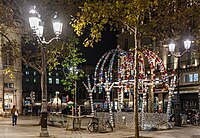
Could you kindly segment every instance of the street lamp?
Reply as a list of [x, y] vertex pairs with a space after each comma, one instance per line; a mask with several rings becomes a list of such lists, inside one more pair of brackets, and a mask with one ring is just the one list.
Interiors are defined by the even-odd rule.
[[173, 43], [169, 44], [169, 50], [173, 56], [174, 55], [178, 60], [177, 76], [177, 94], [175, 108], [175, 124], [173, 125], [177, 126], [181, 126], [181, 120], [180, 116], [181, 108], [180, 95], [179, 91], [180, 91], [179, 87], [181, 86], [179, 85], [180, 79], [180, 58], [189, 50], [191, 45], [191, 41], [189, 40], [188, 40], [184, 41], [184, 43], [185, 51], [181, 54], [180, 52], [176, 53], [174, 53], [175, 49], [175, 44]]
[[48, 137], [49, 135], [47, 128], [47, 113], [48, 115], [47, 108], [47, 82], [46, 65], [46, 45], [50, 44], [53, 40], [58, 40], [59, 38], [59, 36], [62, 32], [62, 28], [63, 24], [57, 19], [57, 15], [56, 14], [52, 22], [55, 35], [56, 36], [48, 41], [45, 41], [45, 37], [43, 35], [44, 24], [40, 18], [41, 17], [39, 13], [35, 10], [36, 6], [34, 6], [33, 9], [30, 10], [30, 15], [29, 20], [30, 26], [36, 36], [38, 43], [41, 44], [41, 51], [42, 55], [41, 60], [42, 60], [41, 69], [41, 82], [42, 100], [41, 121], [40, 119], [41, 129], [40, 136], [43, 137]]
[[59, 111], [58, 108], [58, 99], [59, 91], [56, 91], [57, 103], [56, 111], [58, 112]]

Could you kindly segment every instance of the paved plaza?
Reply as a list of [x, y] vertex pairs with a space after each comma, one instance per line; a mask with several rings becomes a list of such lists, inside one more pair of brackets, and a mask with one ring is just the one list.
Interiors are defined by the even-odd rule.
[[[0, 138], [32, 138], [39, 137], [40, 130], [40, 126], [38, 126], [39, 118], [40, 117], [23, 116], [19, 116], [18, 118], [18, 122], [16, 126], [12, 126], [11, 122], [11, 118], [6, 118], [0, 117]], [[114, 129], [114, 131], [110, 133], [92, 133], [87, 130], [79, 131], [68, 131], [64, 128], [59, 126], [48, 126], [48, 131], [50, 135], [50, 137], [57, 138], [130, 138], [134, 136], [134, 132], [133, 130], [121, 129]], [[140, 131], [140, 135], [145, 137], [148, 138], [194, 138], [200, 138], [200, 126], [194, 126], [189, 125], [181, 127], [176, 127], [172, 129], [168, 130], [158, 131]]]

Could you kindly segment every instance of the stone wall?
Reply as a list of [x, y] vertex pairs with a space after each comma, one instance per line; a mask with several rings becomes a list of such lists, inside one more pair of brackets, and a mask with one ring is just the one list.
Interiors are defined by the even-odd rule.
[[[168, 129], [169, 127], [168, 128], [167, 118], [167, 114], [163, 113], [145, 113], [144, 128], [144, 130], [159, 129], [157, 130], [164, 129]], [[132, 112], [115, 112], [113, 113], [114, 119], [114, 124], [116, 128], [134, 129], [134, 113]], [[97, 117], [102, 118], [109, 119], [109, 113], [105, 112], [97, 112]], [[140, 112], [138, 116], [139, 121], [140, 129], [142, 128], [142, 124], [141, 119], [142, 119], [142, 115]]]

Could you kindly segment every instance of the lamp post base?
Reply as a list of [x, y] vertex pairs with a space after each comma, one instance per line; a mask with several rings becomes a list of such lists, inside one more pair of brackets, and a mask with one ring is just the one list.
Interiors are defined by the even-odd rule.
[[42, 130], [41, 128], [40, 137], [49, 137], [49, 133], [48, 132], [46, 128], [46, 130]]
[[47, 128], [47, 118], [48, 112], [46, 111], [42, 111], [41, 114], [41, 128], [40, 137], [49, 137], [49, 134]]
[[175, 122], [174, 126], [181, 126], [181, 119], [180, 115], [181, 111], [181, 104], [180, 103], [176, 103], [175, 106]]

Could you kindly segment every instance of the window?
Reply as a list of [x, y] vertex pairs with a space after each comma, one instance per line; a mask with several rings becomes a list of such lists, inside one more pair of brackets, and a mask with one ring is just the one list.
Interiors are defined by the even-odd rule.
[[198, 73], [191, 73], [189, 74], [184, 74], [183, 77], [183, 82], [193, 82], [198, 81]]
[[124, 40], [124, 50], [128, 50], [128, 38], [127, 38], [125, 39]]
[[50, 76], [53, 74], [50, 72], [47, 74]]
[[56, 78], [56, 84], [59, 84], [59, 78]]
[[26, 78], [26, 82], [29, 82], [29, 78]]
[[14, 84], [12, 83], [4, 83], [4, 87], [7, 88], [14, 88]]
[[194, 75], [194, 81], [198, 81], [198, 74], [196, 72]]
[[169, 69], [173, 69], [174, 67], [174, 56], [168, 55], [168, 57], [167, 61], [168, 59], [167, 64], [167, 68]]
[[27, 74], [25, 75], [29, 75], [29, 71], [24, 72]]
[[3, 64], [5, 65], [9, 65], [7, 66], [12, 65], [13, 65], [13, 61], [15, 60], [13, 56], [13, 51], [11, 47], [10, 47], [8, 43], [4, 43], [3, 45], [4, 45], [2, 50], [3, 52], [2, 51], [3, 56], [2, 54]]
[[189, 54], [190, 61], [190, 65], [196, 64], [195, 63], [195, 51], [193, 51], [189, 53], [190, 55]]
[[49, 84], [52, 84], [53, 82], [52, 78], [49, 78]]
[[129, 98], [129, 92], [124, 92], [124, 98]]
[[189, 78], [188, 80], [188, 75], [184, 75], [183, 80], [183, 82], [188, 82]]
[[193, 82], [193, 74], [189, 74], [189, 82]]
[[33, 75], [36, 75], [36, 71], [35, 72], [34, 70]]
[[59, 75], [59, 73], [56, 73], [56, 77], [60, 76]]
[[36, 78], [35, 79], [34, 77], [33, 82], [36, 83]]

